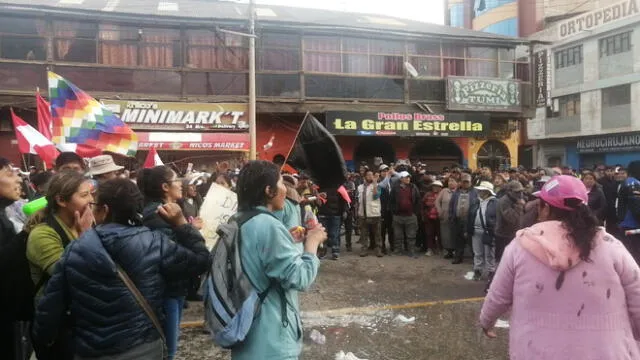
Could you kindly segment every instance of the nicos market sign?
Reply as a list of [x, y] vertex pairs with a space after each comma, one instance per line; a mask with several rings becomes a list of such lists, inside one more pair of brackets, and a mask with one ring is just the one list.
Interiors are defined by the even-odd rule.
[[448, 78], [447, 107], [450, 110], [481, 111], [498, 111], [521, 112], [521, 106], [520, 83], [516, 81], [506, 80], [496, 80], [465, 78], [452, 78]]

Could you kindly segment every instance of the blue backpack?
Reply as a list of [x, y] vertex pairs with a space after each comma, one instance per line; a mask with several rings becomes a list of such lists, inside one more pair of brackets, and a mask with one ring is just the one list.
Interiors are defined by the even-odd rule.
[[255, 209], [251, 211], [238, 213], [230, 218], [228, 223], [220, 225], [217, 230], [219, 238], [211, 252], [212, 264], [205, 281], [204, 299], [205, 317], [205, 325], [215, 343], [222, 348], [231, 349], [242, 343], [250, 330], [254, 319], [258, 316], [261, 307], [269, 292], [273, 289], [277, 289], [281, 297], [283, 326], [288, 327], [286, 309], [286, 299], [284, 291], [280, 285], [272, 281], [264, 292], [259, 293], [251, 279], [246, 274], [242, 265], [241, 250], [241, 229], [242, 225], [258, 214], [274, 215], [269, 212]]

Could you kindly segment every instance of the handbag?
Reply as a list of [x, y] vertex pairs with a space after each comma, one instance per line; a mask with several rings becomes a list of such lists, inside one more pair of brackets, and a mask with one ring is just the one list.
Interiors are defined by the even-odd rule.
[[494, 237], [492, 233], [488, 230], [485, 223], [484, 214], [483, 215], [481, 205], [478, 210], [479, 212], [481, 224], [484, 231], [483, 230], [482, 239], [482, 243], [485, 245], [490, 246], [494, 246]]
[[147, 301], [142, 294], [138, 289], [135, 284], [124, 270], [120, 265], [116, 263], [117, 273], [120, 278], [129, 290], [134, 296], [138, 304], [144, 311], [151, 321], [158, 332], [161, 338], [163, 345], [163, 359], [168, 359], [168, 353], [166, 345], [166, 338], [161, 324], [155, 313]]

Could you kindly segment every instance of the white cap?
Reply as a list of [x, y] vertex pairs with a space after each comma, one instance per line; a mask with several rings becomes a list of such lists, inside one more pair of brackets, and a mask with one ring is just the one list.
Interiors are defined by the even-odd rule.
[[399, 173], [399, 176], [400, 178], [411, 177], [411, 176], [408, 171], [403, 171]]

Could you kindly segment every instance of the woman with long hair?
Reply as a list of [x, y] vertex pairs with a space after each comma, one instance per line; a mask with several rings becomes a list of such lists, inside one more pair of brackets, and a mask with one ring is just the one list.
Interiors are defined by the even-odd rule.
[[239, 212], [256, 211], [261, 212], [242, 225], [242, 240], [241, 255], [245, 272], [258, 292], [262, 293], [272, 286], [276, 289], [269, 292], [265, 298], [259, 314], [253, 321], [252, 326], [244, 342], [240, 345], [232, 349], [232, 360], [276, 359], [287, 360], [298, 359], [302, 349], [302, 328], [299, 312], [298, 292], [307, 289], [315, 280], [319, 266], [319, 261], [316, 255], [318, 247], [327, 237], [324, 228], [320, 225], [307, 232], [304, 241], [303, 250], [296, 246], [288, 229], [273, 213], [282, 210], [285, 206], [286, 189], [278, 166], [268, 161], [250, 161], [242, 169], [237, 183]]
[[589, 208], [587, 190], [581, 181], [574, 176], [555, 176], [544, 185], [538, 195], [540, 199], [538, 224], [518, 232], [515, 239], [506, 248], [480, 314], [480, 325], [489, 338], [497, 337], [492, 329], [498, 317], [511, 310], [509, 351], [511, 359], [581, 360], [586, 359], [640, 359], [640, 350], [634, 332], [640, 328], [640, 268], [620, 241], [605, 232]]
[[69, 310], [74, 336], [75, 359], [134, 359], [149, 360], [162, 359], [164, 346], [159, 332], [132, 293], [119, 276], [118, 271], [126, 273], [152, 309], [153, 314], [159, 319], [163, 319], [163, 302], [167, 278], [187, 278], [197, 270], [207, 266], [209, 254], [198, 231], [186, 222], [177, 204], [167, 203], [156, 209], [158, 216], [167, 222], [176, 234], [177, 243], [161, 232], [153, 232], [142, 226], [141, 212], [143, 208], [143, 198], [135, 184], [126, 179], [113, 179], [102, 183], [98, 189], [94, 213], [99, 226], [86, 232], [67, 249], [55, 270], [37, 310], [34, 323], [34, 337], [38, 343], [48, 344], [58, 331], [63, 314]]
[[[32, 280], [36, 291], [35, 303], [38, 302], [66, 247], [92, 226], [94, 221], [91, 205], [93, 201], [92, 192], [92, 182], [77, 171], [66, 170], [53, 176], [49, 184], [46, 194], [47, 206], [42, 210], [31, 217], [25, 226], [25, 230], [29, 233], [26, 248], [26, 256], [29, 262]], [[57, 359], [70, 359], [74, 356], [72, 352], [71, 333], [69, 327], [61, 327], [58, 335], [45, 345], [33, 344], [39, 358], [48, 358], [53, 355]]]
[[[144, 169], [138, 174], [137, 185], [144, 197], [145, 205], [143, 211], [143, 224], [153, 230], [158, 230], [177, 242], [179, 237], [170, 224], [158, 214], [157, 209], [164, 205], [177, 203], [182, 197], [182, 181], [172, 169], [166, 166], [157, 166], [149, 169]], [[168, 282], [165, 292], [164, 310], [165, 316], [164, 328], [169, 356], [169, 360], [173, 359], [177, 351], [180, 324], [186, 296], [190, 287], [190, 279], [182, 279]], [[206, 265], [193, 270], [194, 276], [203, 274], [208, 269]]]

